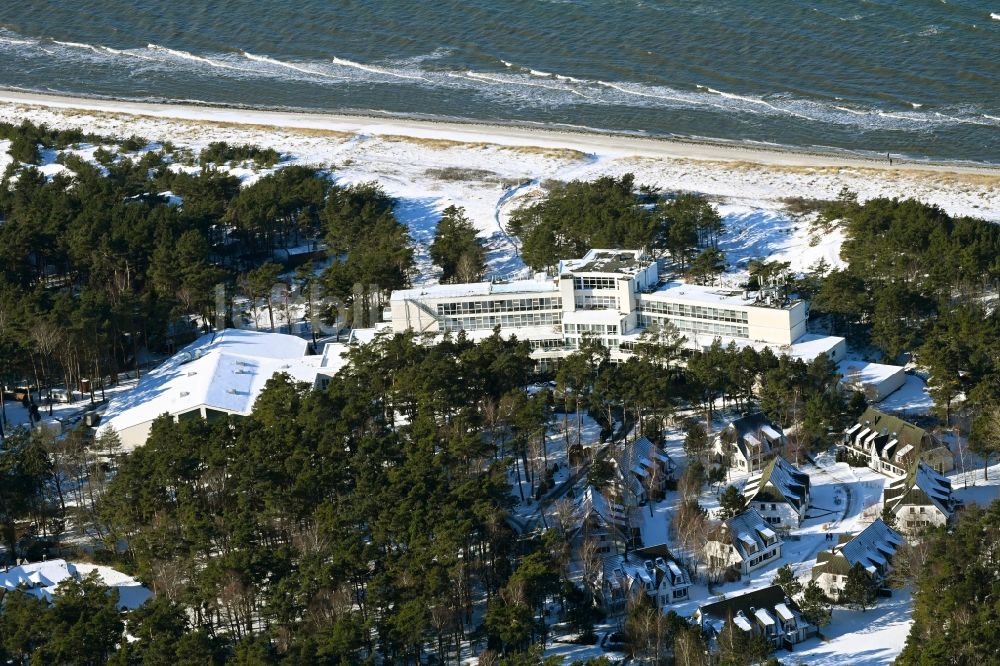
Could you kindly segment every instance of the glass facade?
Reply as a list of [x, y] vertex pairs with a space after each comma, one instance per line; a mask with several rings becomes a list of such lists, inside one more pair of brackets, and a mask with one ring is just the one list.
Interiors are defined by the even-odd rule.
[[613, 296], [577, 295], [575, 298], [575, 304], [577, 309], [589, 310], [600, 309], [612, 309], [617, 310], [619, 307], [619, 299]]
[[443, 331], [475, 330], [492, 329], [499, 325], [502, 328], [528, 327], [535, 326], [557, 325], [561, 323], [561, 312], [528, 312], [530, 313], [457, 317], [444, 317], [442, 324]]
[[747, 323], [748, 319], [745, 311], [705, 306], [701, 306], [653, 301], [643, 299], [639, 305], [640, 312], [662, 314], [673, 316], [738, 323]]
[[612, 324], [574, 324], [570, 323], [564, 325], [564, 332], [571, 334], [576, 333], [602, 335], [606, 333], [611, 334], [619, 334], [619, 329], [618, 325]]
[[661, 317], [639, 314], [638, 321], [640, 327], [648, 327], [654, 324], [662, 327], [664, 321], [668, 321], [682, 333], [704, 334], [737, 338], [749, 338], [749, 332], [748, 327], [729, 324], [701, 321], [695, 321], [670, 317]]
[[574, 277], [574, 284], [575, 290], [610, 289], [615, 289], [618, 282], [617, 278], [597, 277]]
[[542, 298], [523, 298], [460, 302], [439, 303], [436, 307], [438, 316], [450, 316], [470, 314], [515, 312], [527, 312], [543, 310], [561, 310], [562, 302], [560, 297], [546, 297]]

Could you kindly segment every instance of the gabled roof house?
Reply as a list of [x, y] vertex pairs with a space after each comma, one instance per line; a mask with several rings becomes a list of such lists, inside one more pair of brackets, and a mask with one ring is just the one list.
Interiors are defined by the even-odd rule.
[[817, 553], [817, 562], [812, 571], [812, 577], [828, 596], [835, 599], [843, 592], [850, 570], [859, 563], [869, 574], [876, 585], [882, 586], [891, 571], [891, 562], [898, 548], [903, 544], [904, 540], [900, 534], [886, 525], [881, 519], [877, 519], [856, 536], [843, 535], [840, 542], [830, 550]]
[[846, 430], [843, 443], [848, 451], [865, 458], [870, 468], [891, 477], [905, 476], [919, 459], [942, 474], [954, 470], [954, 458], [949, 449], [931, 433], [899, 418], [869, 407], [862, 415], [856, 424]]
[[787, 439], [781, 428], [767, 419], [763, 413], [757, 412], [745, 415], [729, 423], [716, 437], [714, 448], [716, 462], [727, 461], [732, 469], [743, 472], [758, 472], [787, 445]]
[[756, 510], [768, 523], [783, 529], [798, 527], [804, 518], [810, 501], [810, 480], [808, 474], [800, 471], [779, 455], [772, 460], [762, 471], [751, 476], [744, 487], [743, 494], [749, 508]]
[[597, 553], [603, 556], [617, 552], [624, 542], [628, 527], [628, 521], [624, 510], [620, 505], [609, 500], [594, 486], [588, 485], [574, 507], [574, 525], [570, 538], [579, 546], [587, 539], [593, 539], [597, 545]]
[[646, 594], [656, 607], [664, 611], [671, 605], [689, 600], [690, 576], [676, 561], [665, 544], [631, 550], [627, 555], [615, 555], [605, 558], [602, 571], [600, 597], [603, 606], [607, 612], [618, 612], [624, 609], [633, 594]]
[[902, 531], [911, 534], [916, 534], [928, 527], [946, 525], [954, 514], [956, 503], [949, 479], [936, 471], [922, 461], [918, 461], [906, 477], [891, 481], [885, 488], [883, 494], [883, 503], [896, 517], [897, 524]]
[[696, 610], [692, 617], [706, 635], [712, 652], [718, 651], [717, 638], [727, 623], [731, 623], [738, 629], [752, 635], [762, 636], [772, 649], [784, 648], [791, 650], [792, 646], [816, 634], [817, 629], [803, 618], [800, 610], [796, 603], [786, 595], [779, 585], [770, 586], [703, 605]]
[[780, 557], [783, 542], [777, 533], [756, 510], [749, 509], [742, 513], [725, 521], [709, 534], [704, 548], [707, 562], [711, 568], [717, 569], [734, 568], [744, 575]]
[[616, 466], [616, 484], [623, 504], [634, 506], [648, 501], [651, 495], [657, 496], [662, 493], [668, 480], [674, 479], [677, 467], [669, 455], [646, 437], [641, 437], [634, 442], [626, 443], [614, 458]]

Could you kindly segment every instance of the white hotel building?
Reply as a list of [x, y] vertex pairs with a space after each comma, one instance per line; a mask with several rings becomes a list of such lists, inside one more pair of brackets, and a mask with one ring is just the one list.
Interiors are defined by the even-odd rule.
[[555, 277], [504, 282], [434, 285], [392, 292], [388, 316], [395, 332], [439, 333], [465, 331], [473, 337], [490, 335], [495, 327], [530, 342], [533, 357], [541, 363], [570, 354], [585, 336], [596, 338], [612, 351], [612, 359], [623, 360], [644, 330], [668, 321], [686, 338], [689, 349], [707, 348], [716, 338], [742, 346], [766, 347], [808, 360], [824, 352], [837, 362], [846, 355], [844, 339], [806, 334], [808, 303], [754, 292], [701, 286], [661, 279], [657, 262], [638, 250], [591, 250], [581, 259], [560, 261]]

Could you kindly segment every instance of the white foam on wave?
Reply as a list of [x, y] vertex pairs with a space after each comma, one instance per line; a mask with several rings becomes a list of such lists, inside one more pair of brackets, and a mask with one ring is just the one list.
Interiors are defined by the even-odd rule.
[[511, 78], [500, 78], [477, 72], [469, 71], [465, 71], [465, 76], [469, 78], [501, 84], [512, 85], [516, 85], [547, 89], [555, 91], [573, 94], [586, 99], [593, 99], [579, 91], [566, 87], [554, 86]]
[[990, 19], [1000, 21], [1000, 13], [995, 13], [995, 12], [990, 14]]
[[186, 51], [173, 49], [154, 44], [147, 44], [147, 50], [170, 55], [176, 58], [197, 62], [219, 68], [241, 71], [241, 68], [209, 58], [196, 55]]
[[0, 29], [0, 43], [16, 45], [28, 45], [38, 43], [34, 40], [26, 39], [19, 39], [7, 36], [10, 33], [6, 30]]
[[414, 74], [403, 73], [372, 65], [369, 65], [337, 57], [333, 57], [330, 61], [337, 65], [358, 69], [363, 71], [406, 79], [429, 81], [425, 76]]
[[[669, 95], [641, 91], [627, 88], [620, 84], [599, 80], [595, 82], [602, 86], [614, 89], [626, 94], [642, 97], [675, 101], [690, 104], [692, 100], [675, 94]], [[724, 106], [715, 104], [708, 104], [720, 108], [725, 108]]]
[[52, 43], [67, 47], [88, 50], [101, 54], [102, 52], [102, 47], [101, 47], [86, 43], [81, 43], [69, 41], [62, 41], [53, 39]]
[[339, 80], [344, 80], [344, 77], [334, 75], [327, 72], [320, 71], [297, 64], [279, 60], [266, 56], [258, 55], [243, 51], [241, 55], [252, 61], [264, 63], [279, 67], [285, 68], [311, 75]]
[[520, 66], [514, 63], [501, 59], [500, 62], [507, 68], [516, 70], [520, 72], [524, 72], [531, 76], [539, 78], [552, 80], [553, 79], [570, 83], [581, 84], [585, 85], [595, 83], [593, 82], [566, 75]]
[[700, 85], [696, 86], [712, 94], [718, 95], [725, 98], [737, 100], [751, 104], [761, 105], [779, 113], [786, 114], [808, 120], [815, 120], [814, 118], [796, 112], [789, 109], [777, 106], [757, 97], [747, 96], [717, 90], [707, 86]]

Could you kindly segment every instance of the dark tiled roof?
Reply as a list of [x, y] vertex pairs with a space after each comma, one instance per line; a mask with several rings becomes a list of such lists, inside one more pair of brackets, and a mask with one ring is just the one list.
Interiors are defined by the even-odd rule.
[[784, 603], [793, 611], [799, 612], [799, 608], [795, 602], [787, 598], [783, 589], [778, 584], [701, 606], [699, 610], [703, 618], [707, 616], [725, 621], [741, 612], [748, 617], [752, 616], [751, 608], [756, 609], [764, 608], [773, 609], [777, 604]]
[[836, 546], [834, 551], [823, 551], [817, 554], [817, 564], [813, 569], [812, 578], [816, 578], [823, 573], [832, 573], [845, 576], [856, 563], [867, 569], [873, 566], [883, 566], [889, 562], [899, 546], [904, 542], [901, 535], [887, 526], [881, 519], [876, 519], [872, 524], [851, 539]]
[[797, 510], [801, 509], [806, 500], [810, 486], [809, 476], [797, 469], [783, 458], [778, 456], [768, 464], [760, 474], [751, 477], [744, 488], [743, 494], [748, 501], [771, 501], [788, 502]]

